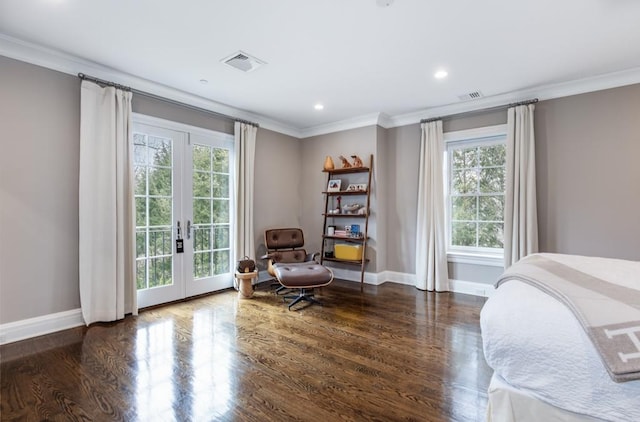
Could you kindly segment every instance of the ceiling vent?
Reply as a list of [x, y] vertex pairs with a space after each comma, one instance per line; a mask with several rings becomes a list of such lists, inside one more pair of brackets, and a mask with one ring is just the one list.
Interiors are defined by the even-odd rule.
[[473, 100], [478, 99], [483, 97], [483, 94], [479, 91], [475, 91], [466, 94], [460, 95], [457, 97], [462, 101]]
[[225, 58], [220, 61], [229, 66], [244, 72], [250, 72], [255, 70], [260, 67], [266, 63], [242, 51], [238, 51], [230, 56]]

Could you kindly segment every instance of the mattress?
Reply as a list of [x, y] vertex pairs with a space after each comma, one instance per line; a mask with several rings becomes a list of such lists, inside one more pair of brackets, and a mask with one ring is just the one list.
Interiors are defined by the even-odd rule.
[[485, 358], [498, 376], [519, 392], [561, 409], [575, 413], [613, 421], [640, 421], [640, 381], [616, 383], [611, 380], [590, 340], [570, 310], [563, 304], [534, 287], [518, 281], [510, 281], [499, 287], [481, 310], [481, 325]]

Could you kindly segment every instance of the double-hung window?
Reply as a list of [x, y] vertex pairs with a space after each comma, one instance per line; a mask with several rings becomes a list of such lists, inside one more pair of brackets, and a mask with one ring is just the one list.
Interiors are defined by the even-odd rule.
[[478, 130], [455, 132], [445, 134], [446, 148], [447, 233], [448, 244], [447, 249], [450, 255], [461, 254], [493, 256], [497, 259], [502, 257], [504, 244], [505, 165], [506, 153], [506, 137], [502, 126]]

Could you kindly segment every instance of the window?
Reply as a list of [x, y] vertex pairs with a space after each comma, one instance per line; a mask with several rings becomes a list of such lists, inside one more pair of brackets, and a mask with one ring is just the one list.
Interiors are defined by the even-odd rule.
[[504, 242], [505, 161], [506, 157], [506, 138], [504, 134], [472, 137], [467, 132], [467, 136], [447, 142], [447, 175], [446, 179], [447, 209], [448, 252], [477, 253], [502, 255]]

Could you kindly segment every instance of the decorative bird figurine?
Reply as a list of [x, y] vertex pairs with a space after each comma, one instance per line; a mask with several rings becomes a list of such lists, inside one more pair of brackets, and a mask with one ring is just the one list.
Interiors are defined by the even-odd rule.
[[349, 162], [344, 156], [340, 155], [339, 157], [342, 163], [342, 168], [351, 168], [352, 166]]

